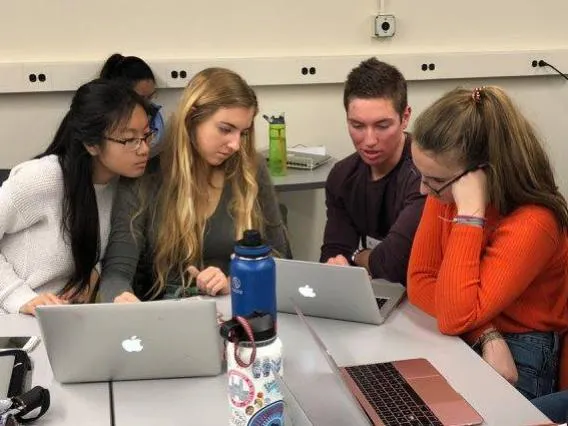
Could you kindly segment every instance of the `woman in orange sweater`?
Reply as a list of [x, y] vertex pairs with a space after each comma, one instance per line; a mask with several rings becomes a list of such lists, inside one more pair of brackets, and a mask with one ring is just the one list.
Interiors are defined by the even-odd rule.
[[553, 392], [556, 387], [560, 349], [560, 335], [568, 326], [568, 278], [567, 274], [568, 246], [568, 211], [566, 201], [558, 190], [548, 158], [532, 127], [499, 87], [485, 87], [472, 90], [457, 89], [448, 93], [421, 114], [414, 125], [413, 161], [422, 175], [421, 191], [428, 194], [422, 218], [413, 244], [408, 273], [408, 294], [410, 302], [436, 318], [441, 333], [461, 336], [481, 353], [484, 359], [529, 399]]

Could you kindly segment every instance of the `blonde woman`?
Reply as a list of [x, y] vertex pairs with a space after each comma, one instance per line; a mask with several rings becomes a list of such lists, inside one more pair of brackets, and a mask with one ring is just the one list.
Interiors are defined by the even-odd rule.
[[125, 302], [165, 297], [170, 298], [189, 296], [199, 291], [211, 295], [229, 293], [228, 267], [235, 240], [241, 238], [244, 230], [251, 228], [259, 229], [277, 254], [289, 255], [290, 251], [273, 186], [264, 160], [258, 156], [255, 149], [253, 120], [258, 110], [257, 98], [251, 87], [238, 75], [227, 69], [209, 68], [194, 76], [184, 91], [180, 103], [169, 124], [158, 172], [150, 174], [139, 180], [123, 180], [119, 186], [112, 222], [111, 236], [104, 263], [100, 292], [102, 301]]

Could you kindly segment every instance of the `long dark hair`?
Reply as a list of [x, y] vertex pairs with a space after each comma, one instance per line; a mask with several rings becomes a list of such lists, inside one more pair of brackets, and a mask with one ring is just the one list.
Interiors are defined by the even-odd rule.
[[151, 80], [155, 82], [155, 77], [151, 69], [147, 63], [139, 57], [133, 56], [124, 56], [116, 52], [107, 59], [100, 73], [100, 78], [109, 79], [120, 79], [132, 87], [139, 81], [144, 80]]
[[49, 155], [56, 155], [62, 168], [64, 188], [62, 226], [64, 234], [71, 246], [74, 263], [74, 273], [61, 292], [70, 293], [72, 299], [88, 288], [92, 270], [100, 259], [100, 234], [97, 202], [93, 182], [93, 160], [85, 146], [103, 146], [106, 135], [129, 120], [135, 107], [139, 105], [145, 107], [145, 101], [131, 89], [116, 81], [97, 79], [83, 85], [77, 90], [72, 100], [71, 106], [60, 125], [51, 144], [38, 158]]
[[[115, 53], [107, 59], [100, 72], [100, 78], [120, 81], [124, 84], [133, 89], [139, 81], [147, 80], [151, 80], [155, 83], [156, 81], [155, 76], [149, 65], [141, 58], [134, 56], [124, 56], [119, 53]], [[145, 99], [147, 103], [146, 110], [152, 119], [157, 113], [159, 109], [149, 100]]]

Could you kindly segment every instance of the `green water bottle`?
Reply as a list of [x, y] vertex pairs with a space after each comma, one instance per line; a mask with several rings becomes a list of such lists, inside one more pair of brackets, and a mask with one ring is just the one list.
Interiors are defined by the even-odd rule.
[[268, 157], [269, 161], [269, 170], [272, 176], [285, 176], [287, 171], [287, 160], [286, 137], [286, 128], [284, 114], [277, 116], [271, 116], [269, 119], [269, 153]]

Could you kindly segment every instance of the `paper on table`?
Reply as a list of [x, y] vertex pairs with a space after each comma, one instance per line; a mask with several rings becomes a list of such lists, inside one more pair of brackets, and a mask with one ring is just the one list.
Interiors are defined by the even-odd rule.
[[325, 155], [326, 153], [326, 148], [324, 145], [314, 146], [310, 146], [296, 145], [298, 146], [289, 147], [288, 150], [290, 152], [301, 153], [305, 153], [321, 155]]

